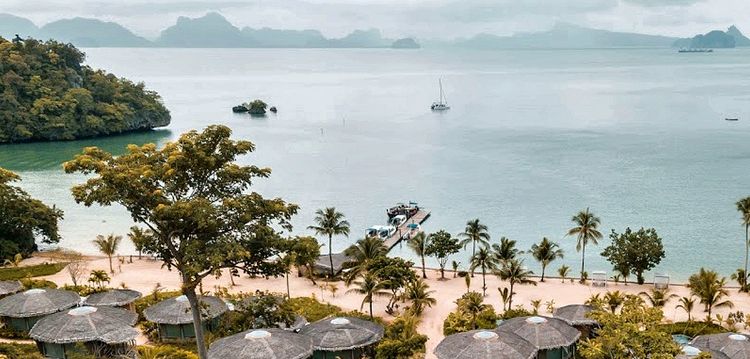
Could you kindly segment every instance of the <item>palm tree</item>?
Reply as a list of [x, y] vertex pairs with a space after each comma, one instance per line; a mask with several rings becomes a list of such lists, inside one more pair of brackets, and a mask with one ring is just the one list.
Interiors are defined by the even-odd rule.
[[736, 272], [731, 274], [730, 277], [733, 280], [737, 281], [740, 287], [739, 292], [747, 291], [748, 287], [748, 285], [747, 281], [748, 277], [743, 269], [739, 268]]
[[486, 296], [486, 271], [493, 271], [497, 270], [497, 263], [495, 258], [490, 252], [487, 248], [480, 248], [479, 252], [476, 253], [471, 259], [471, 264], [470, 269], [473, 273], [477, 267], [481, 269], [483, 284], [482, 288], [483, 290], [483, 295]]
[[525, 269], [523, 265], [523, 260], [513, 259], [504, 264], [497, 274], [502, 280], [508, 280], [510, 287], [510, 291], [508, 297], [508, 308], [512, 308], [512, 299], [514, 294], [513, 289], [516, 284], [521, 285], [530, 284], [536, 286], [537, 283], [530, 278], [533, 274], [533, 272]]
[[585, 273], [585, 252], [586, 246], [589, 242], [594, 245], [598, 245], [598, 240], [602, 238], [602, 235], [598, 229], [601, 220], [587, 209], [585, 211], [581, 211], [571, 219], [575, 226], [568, 231], [567, 235], [572, 236], [576, 236], [577, 240], [576, 251], [582, 252], [581, 269], [581, 273]]
[[663, 307], [673, 298], [679, 297], [673, 293], [668, 295], [668, 291], [663, 289], [659, 289], [651, 288], [650, 293], [643, 291], [638, 294], [642, 297], [653, 307]]
[[619, 306], [625, 301], [625, 297], [619, 290], [612, 292], [607, 292], [602, 300], [609, 306], [610, 311], [614, 314]]
[[344, 264], [349, 270], [346, 275], [345, 280], [345, 284], [348, 286], [365, 271], [369, 263], [376, 258], [386, 255], [388, 250], [383, 241], [376, 237], [366, 237], [356, 242], [356, 244], [351, 246], [344, 251], [344, 255], [352, 259]]
[[722, 277], [720, 278], [717, 272], [701, 268], [699, 272], [690, 276], [688, 282], [687, 286], [690, 290], [692, 295], [696, 296], [704, 306], [704, 310], [710, 318], [713, 308], [719, 308], [724, 307], [733, 308], [733, 302], [723, 299], [729, 295], [728, 291], [724, 287], [726, 284], [726, 278]]
[[[746, 236], [745, 237], [745, 248], [744, 273], [748, 273], [748, 253], [750, 250], [750, 211], [750, 197], [747, 197], [740, 200], [736, 203], [737, 209], [741, 214], [742, 218], [742, 223], [745, 227]], [[742, 290], [746, 291], [749, 289], [745, 286]]]
[[127, 235], [133, 244], [135, 248], [138, 252], [138, 260], [142, 259], [142, 253], [147, 242], [150, 237], [153, 233], [150, 229], [143, 229], [137, 226], [132, 226], [129, 233]]
[[569, 274], [570, 268], [570, 267], [566, 265], [562, 265], [562, 266], [558, 268], [558, 274], [561, 278], [563, 284], [565, 281], [565, 280]]
[[[472, 258], [476, 253], [476, 247], [477, 243], [484, 247], [489, 246], [490, 234], [489, 236], [488, 227], [484, 224], [480, 223], [480, 219], [475, 219], [467, 222], [464, 232], [459, 235], [464, 238], [460, 243], [465, 249], [471, 242], [472, 246]], [[472, 269], [471, 275], [473, 278], [474, 272]]]
[[403, 293], [404, 298], [412, 303], [411, 312], [416, 316], [420, 316], [425, 308], [426, 307], [431, 307], [437, 303], [437, 300], [431, 296], [435, 291], [429, 290], [429, 286], [423, 279], [417, 279], [408, 282]]
[[534, 259], [541, 263], [542, 269], [541, 277], [540, 281], [544, 282], [545, 271], [548, 264], [558, 258], [563, 258], [563, 250], [559, 248], [559, 246], [557, 243], [549, 241], [545, 236], [539, 244], [532, 245], [531, 250]]
[[692, 321], [692, 318], [691, 313], [694, 307], [695, 301], [694, 297], [692, 295], [689, 297], [681, 297], [679, 300], [679, 304], [674, 308], [677, 309], [682, 309], [687, 313], [688, 317], [688, 321]]
[[472, 329], [477, 329], [477, 322], [476, 320], [480, 313], [487, 309], [489, 306], [483, 303], [483, 296], [476, 292], [470, 292], [465, 294], [460, 298], [456, 302], [459, 309], [470, 316], [472, 324]]
[[417, 255], [421, 257], [422, 271], [423, 278], [427, 278], [426, 274], [425, 263], [425, 259], [426, 249], [429, 243], [429, 237], [423, 232], [419, 232], [413, 237], [408, 240], [408, 245]]
[[505, 237], [501, 237], [500, 244], [492, 244], [493, 252], [498, 262], [502, 264], [514, 259], [520, 254], [522, 253], [516, 246], [517, 241], [509, 239]]
[[110, 283], [111, 278], [107, 274], [105, 270], [93, 270], [90, 272], [90, 276], [88, 280], [90, 283], [94, 284], [98, 287], [96, 288], [101, 288], [103, 287], [103, 283]]
[[316, 224], [307, 228], [315, 231], [316, 235], [323, 235], [328, 237], [328, 243], [330, 267], [330, 276], [333, 277], [335, 276], [332, 257], [332, 237], [335, 235], [343, 235], [348, 237], [350, 230], [350, 226], [344, 215], [340, 212], [336, 211], [335, 207], [328, 207], [324, 209], [317, 209], [314, 221]]
[[348, 290], [347, 293], [355, 293], [364, 295], [360, 310], [364, 307], [365, 303], [369, 303], [369, 308], [370, 318], [373, 319], [373, 298], [376, 296], [384, 297], [385, 296], [390, 296], [390, 293], [384, 289], [387, 284], [386, 281], [378, 281], [376, 277], [371, 273], [365, 273], [362, 277], [362, 281], [355, 281], [356, 287]]
[[99, 251], [108, 257], [109, 263], [110, 271], [113, 275], [115, 273], [113, 269], [112, 261], [112, 257], [116, 252], [123, 237], [111, 234], [106, 237], [102, 235], [97, 235], [96, 239], [92, 241], [97, 247]]

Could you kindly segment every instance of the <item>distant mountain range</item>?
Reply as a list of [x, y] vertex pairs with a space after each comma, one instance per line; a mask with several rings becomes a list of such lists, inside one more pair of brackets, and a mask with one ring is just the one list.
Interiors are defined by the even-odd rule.
[[[28, 19], [8, 14], [0, 14], [0, 37], [11, 38], [18, 34], [22, 37], [31, 37], [69, 42], [80, 47], [145, 47], [234, 48], [381, 48], [412, 49], [419, 48], [420, 44], [413, 38], [392, 39], [384, 38], [378, 29], [356, 30], [341, 38], [327, 38], [318, 30], [284, 30], [265, 28], [236, 27], [220, 14], [213, 12], [197, 18], [179, 17], [175, 24], [163, 30], [158, 38], [151, 40], [138, 36], [126, 28], [116, 23], [93, 19], [77, 18], [60, 20], [38, 27]], [[721, 48], [740, 46], [750, 46], [750, 40], [735, 26], [731, 26], [726, 32], [717, 30], [690, 38], [681, 38], [593, 29], [565, 23], [558, 23], [548, 31], [500, 36], [484, 33], [469, 38], [449, 41], [428, 41], [425, 46], [482, 49], [539, 48], [605, 48], [628, 47], [670, 47]]]
[[22, 37], [30, 37], [68, 42], [80, 47], [153, 47], [220, 48], [228, 47], [235, 48], [390, 48], [409, 49], [421, 47], [413, 38], [395, 39], [383, 38], [377, 29], [357, 30], [344, 37], [329, 39], [316, 30], [280, 30], [267, 28], [255, 29], [247, 27], [240, 29], [236, 27], [218, 13], [210, 13], [198, 18], [179, 17], [176, 24], [164, 29], [158, 38], [152, 41], [136, 35], [126, 28], [116, 23], [93, 19], [77, 18], [54, 21], [40, 28], [27, 19], [7, 14], [0, 14], [0, 37], [13, 38], [17, 33]]

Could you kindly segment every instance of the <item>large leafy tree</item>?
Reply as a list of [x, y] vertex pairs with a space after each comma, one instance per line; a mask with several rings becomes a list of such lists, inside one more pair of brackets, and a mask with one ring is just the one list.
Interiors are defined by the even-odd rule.
[[740, 200], [736, 203], [737, 210], [740, 212], [742, 225], [745, 227], [745, 250], [744, 269], [742, 281], [741, 286], [741, 291], [748, 291], [747, 279], [748, 269], [748, 254], [750, 250], [750, 197], [747, 197]]
[[33, 198], [20, 188], [12, 185], [13, 182], [19, 181], [20, 177], [10, 171], [0, 168], [0, 215], [0, 254], [0, 260], [13, 259], [16, 254], [29, 255], [38, 248], [35, 240], [39, 239], [43, 243], [49, 244], [58, 242], [60, 238], [58, 232], [58, 220], [62, 219], [63, 212], [53, 207], [49, 207], [40, 201]]
[[[462, 238], [461, 244], [465, 249], [470, 243], [472, 246], [472, 257], [476, 255], [476, 250], [477, 244], [485, 248], [489, 246], [490, 235], [487, 227], [485, 224], [481, 223], [479, 219], [475, 219], [467, 222], [465, 229], [459, 236]], [[471, 276], [474, 277], [474, 270], [471, 270]]]
[[372, 273], [383, 284], [383, 288], [391, 291], [391, 297], [386, 307], [386, 312], [392, 314], [399, 298], [399, 292], [410, 282], [416, 279], [417, 277], [412, 269], [414, 263], [400, 258], [393, 258], [384, 256], [380, 256], [369, 263], [366, 270], [368, 273]]
[[314, 286], [316, 284], [315, 279], [314, 266], [317, 260], [320, 256], [320, 245], [314, 237], [304, 236], [296, 237], [288, 241], [288, 247], [286, 253], [291, 254], [294, 260], [294, 265], [298, 267], [298, 269], [303, 269]]
[[594, 245], [598, 245], [598, 240], [602, 238], [602, 234], [598, 229], [601, 220], [586, 208], [586, 211], [581, 211], [572, 217], [571, 221], [574, 223], [574, 227], [567, 232], [567, 235], [577, 237], [576, 251], [581, 252], [581, 278], [583, 281], [583, 276], [585, 272], [585, 254], [586, 246], [590, 243]]
[[549, 239], [544, 236], [540, 243], [532, 245], [531, 250], [532, 255], [534, 259], [541, 263], [542, 269], [541, 277], [540, 281], [544, 283], [545, 271], [549, 263], [559, 258], [563, 258], [564, 254], [562, 249], [560, 249], [558, 244], [549, 240]]
[[439, 267], [440, 267], [441, 279], [445, 279], [444, 274], [445, 266], [450, 256], [459, 252], [462, 247], [461, 246], [458, 239], [451, 236], [451, 234], [444, 230], [439, 231], [429, 235], [429, 242], [426, 251], [426, 255], [435, 257], [438, 261]]
[[636, 275], [639, 284], [643, 284], [644, 280], [643, 273], [655, 267], [665, 257], [665, 253], [661, 239], [653, 228], [646, 229], [642, 228], [634, 232], [628, 227], [623, 234], [619, 234], [612, 230], [610, 237], [612, 243], [604, 249], [601, 255], [605, 257], [612, 265], [622, 273], [626, 269]]
[[332, 240], [333, 236], [338, 235], [348, 236], [350, 232], [350, 226], [343, 213], [339, 212], [333, 207], [327, 207], [327, 208], [317, 210], [314, 220], [316, 224], [308, 227], [310, 229], [314, 230], [317, 235], [323, 235], [328, 237], [328, 247], [330, 267], [330, 276], [331, 278], [335, 276], [332, 255]]
[[268, 177], [271, 169], [236, 164], [235, 159], [254, 150], [254, 145], [248, 141], [233, 141], [229, 127], [213, 125], [206, 128], [203, 132], [191, 131], [180, 136], [177, 141], [168, 143], [159, 149], [153, 143], [142, 146], [130, 145], [125, 154], [116, 157], [96, 147], [87, 148], [64, 166], [67, 173], [79, 172], [91, 176], [84, 184], [75, 186], [72, 190], [75, 200], [88, 206], [95, 204], [105, 205], [120, 204], [128, 210], [135, 221], [148, 227], [153, 233], [144, 249], [162, 260], [167, 268], [178, 270], [182, 283], [182, 291], [191, 305], [199, 357], [207, 359], [200, 309], [196, 289], [204, 278], [210, 275], [219, 276], [224, 268], [240, 270], [250, 274], [273, 276], [283, 274], [283, 266], [277, 261], [268, 260], [279, 254], [280, 230], [291, 230], [290, 219], [297, 211], [297, 207], [277, 198], [269, 199], [249, 190], [255, 179]]

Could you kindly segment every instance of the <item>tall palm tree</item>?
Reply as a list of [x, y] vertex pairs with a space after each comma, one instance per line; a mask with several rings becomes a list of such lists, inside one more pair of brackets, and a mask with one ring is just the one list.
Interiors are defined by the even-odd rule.
[[563, 250], [559, 248], [559, 246], [557, 243], [550, 241], [544, 236], [542, 240], [539, 244], [533, 244], [531, 248], [531, 252], [535, 260], [536, 260], [542, 264], [542, 270], [540, 282], [544, 282], [545, 272], [547, 265], [554, 260], [559, 258], [563, 258]]
[[[744, 273], [747, 274], [748, 272], [748, 253], [750, 250], [750, 201], [750, 197], [747, 197], [740, 200], [736, 203], [737, 209], [741, 214], [742, 220], [743, 226], [744, 224], [746, 234], [745, 239], [745, 248]], [[746, 291], [749, 289], [745, 286], [742, 290]]]
[[663, 307], [673, 298], [679, 297], [673, 293], [668, 293], [668, 290], [651, 288], [650, 293], [643, 291], [638, 294], [645, 300], [653, 307]]
[[713, 308], [719, 308], [724, 307], [733, 308], [734, 304], [728, 300], [722, 300], [730, 295], [724, 287], [726, 284], [726, 278], [720, 277], [717, 272], [701, 268], [699, 272], [690, 276], [688, 282], [687, 286], [690, 290], [691, 294], [697, 297], [704, 306], [704, 310], [710, 318]]
[[476, 253], [471, 259], [471, 264], [470, 269], [473, 273], [477, 268], [481, 269], [483, 284], [482, 288], [483, 290], [483, 295], [486, 296], [486, 275], [487, 271], [497, 271], [497, 262], [494, 256], [491, 254], [489, 249], [485, 248], [480, 248], [479, 252]]
[[429, 286], [423, 279], [417, 279], [408, 282], [404, 291], [404, 299], [408, 300], [412, 303], [411, 312], [416, 316], [420, 316], [426, 307], [431, 307], [437, 303], [436, 299], [431, 296], [436, 292], [429, 290]]
[[501, 237], [500, 244], [493, 244], [492, 246], [494, 255], [499, 263], [503, 264], [518, 257], [522, 252], [516, 247], [517, 241], [505, 237]]
[[598, 245], [598, 240], [602, 238], [602, 234], [598, 229], [601, 220], [591, 212], [590, 212], [588, 207], [585, 211], [581, 211], [571, 219], [575, 226], [568, 231], [567, 235], [572, 236], [576, 236], [577, 240], [576, 251], [582, 252], [581, 267], [581, 274], [585, 273], [585, 252], [586, 246], [589, 242], [594, 245]]
[[348, 270], [348, 271], [345, 277], [345, 284], [348, 286], [365, 271], [369, 263], [376, 258], [386, 255], [388, 250], [383, 241], [376, 237], [367, 237], [357, 241], [356, 243], [345, 250], [343, 254], [352, 259], [344, 264]]
[[[489, 246], [490, 234], [489, 236], [488, 228], [485, 224], [481, 223], [479, 219], [475, 219], [467, 222], [464, 232], [459, 235], [463, 238], [460, 243], [465, 249], [471, 242], [472, 246], [472, 258], [476, 253], [476, 249], [477, 243], [484, 247]], [[471, 275], [473, 278], [474, 272], [472, 269]]]
[[142, 253], [147, 242], [149, 238], [153, 233], [150, 229], [143, 229], [137, 226], [132, 226], [129, 233], [127, 235], [133, 244], [135, 248], [138, 252], [138, 259], [142, 259]]
[[523, 265], [523, 260], [513, 259], [504, 264], [497, 274], [502, 280], [507, 280], [510, 286], [510, 290], [508, 298], [508, 308], [512, 308], [512, 299], [514, 294], [513, 289], [516, 284], [521, 285], [530, 284], [536, 286], [537, 283], [530, 278], [533, 274], [533, 272], [526, 269]]
[[330, 276], [333, 277], [335, 276], [332, 257], [332, 237], [335, 235], [339, 235], [348, 236], [350, 232], [350, 226], [344, 215], [340, 212], [336, 211], [335, 207], [328, 207], [324, 209], [317, 209], [314, 221], [316, 224], [307, 228], [313, 230], [314, 230], [317, 235], [323, 235], [328, 237], [328, 243], [330, 267]]
[[429, 237], [423, 232], [419, 232], [413, 237], [408, 240], [407, 244], [417, 255], [421, 257], [422, 270], [422, 274], [423, 278], [427, 278], [426, 274], [425, 263], [426, 248], [428, 247], [429, 243]]
[[360, 310], [364, 307], [365, 303], [369, 303], [369, 311], [371, 319], [373, 319], [373, 297], [378, 296], [383, 297], [390, 296], [390, 293], [384, 289], [387, 285], [386, 281], [378, 281], [376, 277], [371, 273], [365, 273], [360, 281], [355, 281], [356, 287], [348, 290], [347, 293], [355, 293], [364, 295]]
[[692, 295], [689, 297], [681, 297], [679, 300], [679, 304], [674, 308], [677, 309], [682, 309], [687, 313], [688, 317], [688, 321], [692, 321], [692, 318], [691, 313], [694, 307], [695, 301], [694, 297]]
[[98, 250], [102, 253], [108, 257], [109, 263], [110, 271], [113, 275], [115, 273], [113, 268], [112, 261], [112, 256], [115, 255], [121, 241], [123, 237], [111, 234], [106, 237], [102, 235], [97, 235], [96, 239], [92, 241], [96, 246]]

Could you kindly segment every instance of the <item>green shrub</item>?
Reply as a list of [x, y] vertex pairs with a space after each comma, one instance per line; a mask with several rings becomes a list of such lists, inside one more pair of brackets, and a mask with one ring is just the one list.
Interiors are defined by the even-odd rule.
[[6, 343], [0, 343], [0, 357], [6, 357], [9, 359], [44, 359], [35, 344]]
[[193, 352], [170, 345], [162, 345], [158, 346], [138, 346], [139, 359], [198, 359], [198, 356]]
[[57, 286], [55, 283], [47, 280], [33, 279], [28, 278], [26, 279], [21, 279], [20, 281], [24, 289], [39, 288], [55, 289]]
[[52, 275], [58, 273], [67, 266], [67, 263], [45, 263], [31, 266], [12, 267], [0, 268], [0, 280], [20, 280], [26, 278]]
[[28, 332], [24, 332], [18, 331], [7, 326], [3, 326], [1, 327], [0, 328], [0, 338], [7, 339], [29, 340], [30, 338], [28, 334]]
[[295, 313], [290, 307], [283, 295], [265, 292], [256, 294], [245, 294], [241, 296], [233, 296], [233, 302], [236, 310], [225, 313], [222, 317], [218, 327], [213, 331], [216, 337], [222, 337], [230, 335], [250, 329], [278, 327], [281, 324], [289, 326], [295, 322]]
[[724, 327], [714, 323], [695, 321], [686, 321], [660, 325], [659, 328], [670, 334], [682, 334], [691, 337], [695, 337], [699, 335], [703, 335], [716, 334], [728, 332]]
[[292, 298], [287, 301], [293, 311], [303, 317], [310, 322], [314, 322], [327, 317], [342, 313], [341, 308], [327, 303], [322, 303], [313, 297], [298, 297], [296, 298]]
[[527, 310], [522, 308], [520, 308], [510, 309], [505, 311], [500, 317], [500, 318], [505, 320], [518, 317], [532, 316], [534, 314]]
[[413, 316], [402, 316], [396, 318], [393, 322], [385, 326], [385, 332], [383, 340], [377, 346], [375, 359], [405, 359], [414, 358], [416, 353], [425, 353], [425, 344], [428, 339], [425, 335], [418, 334], [416, 330], [418, 319]]
[[88, 296], [92, 294], [103, 292], [113, 288], [101, 287], [97, 287], [86, 285], [81, 285], [75, 286], [69, 285], [65, 285], [61, 289], [72, 291], [77, 293], [81, 296]]

